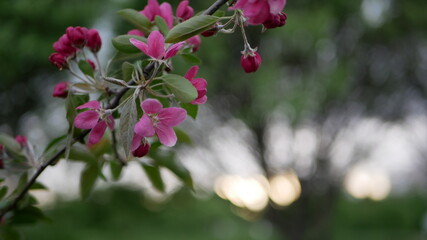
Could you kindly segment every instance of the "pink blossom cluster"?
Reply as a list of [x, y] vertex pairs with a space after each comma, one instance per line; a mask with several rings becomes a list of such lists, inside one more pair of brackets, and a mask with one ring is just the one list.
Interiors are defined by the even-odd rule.
[[282, 11], [286, 4], [286, 0], [238, 0], [236, 4], [231, 9], [241, 9], [244, 15], [247, 19], [247, 23], [252, 25], [256, 25], [263, 24], [267, 28], [273, 28], [283, 26], [286, 22], [287, 16]]

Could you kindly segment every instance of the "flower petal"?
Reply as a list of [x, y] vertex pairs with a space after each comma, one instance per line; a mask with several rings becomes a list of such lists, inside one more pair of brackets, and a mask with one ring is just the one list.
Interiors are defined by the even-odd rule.
[[103, 136], [107, 127], [107, 125], [105, 121], [99, 121], [96, 125], [91, 131], [89, 135], [89, 139], [88, 143], [91, 145], [95, 144], [99, 142]]
[[200, 68], [196, 65], [194, 66], [193, 66], [188, 70], [184, 76], [186, 79], [190, 80], [194, 78], [196, 76], [199, 69]]
[[147, 114], [144, 114], [141, 118], [136, 124], [134, 128], [134, 132], [138, 135], [145, 137], [149, 137], [154, 135], [155, 133], [155, 132], [152, 121], [151, 120]]
[[74, 126], [81, 129], [92, 129], [97, 124], [99, 119], [99, 115], [96, 111], [90, 110], [78, 114], [75, 118], [74, 121]]
[[207, 85], [207, 81], [205, 79], [201, 78], [194, 78], [190, 81], [192, 84], [197, 90], [206, 89]]
[[141, 108], [143, 109], [145, 113], [150, 114], [152, 114], [160, 112], [160, 109], [161, 111], [163, 107], [161, 103], [156, 99], [152, 99], [151, 98], [144, 100], [141, 104]]
[[268, 0], [268, 2], [270, 6], [270, 13], [272, 14], [276, 14], [280, 13], [283, 9], [286, 3], [286, 0]]
[[195, 104], [197, 105], [206, 103], [207, 99], [207, 96], [206, 95], [202, 97], [196, 99], [189, 103], [194, 104]]
[[171, 5], [168, 3], [165, 2], [160, 5], [160, 16], [165, 19], [166, 22], [170, 30], [173, 26], [173, 14]]
[[159, 123], [156, 127], [156, 133], [159, 139], [160, 143], [161, 143], [166, 146], [171, 147], [175, 145], [177, 141], [177, 137], [174, 131], [171, 127], [163, 125], [164, 124]]
[[160, 59], [163, 57], [165, 44], [163, 35], [158, 31], [157, 30], [152, 32], [151, 32], [147, 40], [148, 48], [148, 52], [151, 54], [147, 54], [150, 56], [156, 59]]
[[178, 125], [183, 122], [186, 118], [187, 113], [184, 109], [176, 107], [169, 107], [171, 108], [166, 108], [161, 110], [158, 115], [158, 120], [159, 118], [160, 123], [166, 126], [171, 127]]
[[184, 42], [181, 42], [174, 44], [167, 49], [165, 55], [164, 59], [168, 59], [176, 55], [180, 49], [184, 44]]
[[87, 108], [94, 109], [100, 109], [100, 103], [98, 101], [94, 100], [92, 101], [90, 101], [84, 104], [77, 107], [75, 108], [78, 109], [83, 109]]
[[141, 144], [141, 143], [143, 136], [140, 135], [135, 133], [133, 137], [133, 138], [131, 146], [130, 151], [135, 151]]
[[149, 56], [150, 56], [150, 54], [148, 50], [148, 45], [145, 43], [136, 39], [132, 38], [129, 39], [129, 40], [133, 45], [139, 49], [145, 54]]

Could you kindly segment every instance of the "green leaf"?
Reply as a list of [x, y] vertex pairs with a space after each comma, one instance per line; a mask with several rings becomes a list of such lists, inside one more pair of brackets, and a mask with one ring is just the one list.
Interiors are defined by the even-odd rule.
[[225, 11], [219, 10], [218, 10], [212, 15], [218, 17], [223, 17], [225, 15]]
[[166, 22], [163, 18], [159, 16], [155, 16], [155, 23], [159, 29], [161, 33], [165, 36], [168, 34], [169, 30], [169, 28]]
[[117, 160], [112, 160], [114, 161], [110, 161], [110, 170], [112, 177], [112, 178], [114, 181], [118, 181], [120, 178], [123, 167]]
[[90, 64], [86, 61], [82, 60], [80, 60], [78, 64], [79, 69], [86, 75], [87, 75], [93, 78], [94, 77], [94, 73], [93, 69]]
[[165, 187], [163, 180], [161, 176], [160, 169], [158, 166], [145, 164], [146, 163], [143, 163], [141, 164], [144, 170], [154, 187], [158, 190], [164, 193]]
[[62, 135], [62, 136], [55, 138], [47, 145], [44, 151], [44, 153], [46, 153], [50, 150], [55, 149], [55, 145], [56, 146], [60, 143], [67, 138], [67, 135]]
[[125, 103], [122, 107], [121, 109], [121, 113], [119, 129], [120, 140], [124, 149], [127, 158], [129, 155], [131, 146], [134, 135], [134, 127], [137, 121], [137, 116], [136, 99], [133, 97]]
[[169, 89], [175, 96], [177, 99], [184, 103], [188, 103], [196, 99], [197, 95], [197, 91], [194, 86], [190, 83], [190, 81], [183, 77], [179, 75], [173, 74], [169, 74], [161, 76], [161, 78], [165, 83], [165, 84]]
[[80, 192], [82, 199], [86, 199], [89, 195], [93, 188], [97, 179], [99, 170], [97, 165], [96, 163], [94, 164], [88, 164], [84, 170], [82, 171], [80, 181]]
[[22, 235], [15, 229], [13, 228], [9, 225], [5, 225], [3, 224], [0, 228], [0, 239], [3, 240], [20, 240], [22, 239]]
[[21, 155], [21, 150], [22, 150], [20, 145], [14, 138], [2, 133], [0, 133], [0, 144], [4, 145], [4, 146], [6, 149], [14, 154], [19, 155]]
[[30, 190], [47, 190], [47, 187], [40, 183], [40, 182], [36, 182], [31, 186]]
[[192, 54], [180, 54], [181, 57], [187, 62], [193, 65], [200, 65], [202, 62], [199, 58]]
[[134, 73], [134, 68], [133, 64], [132, 64], [128, 62], [123, 62], [122, 67], [122, 76], [123, 80], [127, 82], [132, 79], [133, 71]]
[[183, 41], [189, 38], [205, 31], [211, 28], [220, 18], [215, 16], [203, 15], [201, 16], [196, 16], [189, 19], [177, 25], [171, 29], [165, 39], [166, 43], [174, 43], [178, 42]]
[[0, 200], [1, 200], [6, 196], [8, 189], [8, 187], [6, 186], [4, 186], [0, 188]]
[[23, 173], [20, 177], [18, 184], [13, 193], [14, 194], [16, 194], [22, 191], [26, 185], [28, 181], [28, 173]]
[[148, 35], [150, 29], [152, 24], [151, 24], [150, 20], [145, 17], [144, 15], [133, 9], [124, 9], [117, 12], [118, 16], [119, 15], [139, 29], [144, 32], [144, 34]]
[[95, 156], [92, 153], [85, 145], [79, 144], [75, 144], [70, 148], [69, 159], [71, 160], [85, 162], [90, 164], [98, 162]]
[[199, 106], [195, 104], [186, 103], [182, 103], [179, 105], [187, 111], [187, 115], [188, 115], [194, 119], [196, 119], [198, 112], [198, 108]]
[[34, 223], [40, 220], [46, 220], [47, 218], [39, 208], [32, 206], [28, 206], [24, 208], [16, 210], [10, 220], [11, 224], [29, 224]]
[[112, 43], [113, 45], [118, 51], [126, 53], [137, 53], [141, 51], [130, 42], [129, 39], [132, 38], [145, 42], [146, 42], [146, 38], [140, 36], [130, 35], [121, 35], [112, 39]]
[[190, 136], [180, 129], [178, 128], [174, 128], [179, 143], [192, 144], [192, 141]]

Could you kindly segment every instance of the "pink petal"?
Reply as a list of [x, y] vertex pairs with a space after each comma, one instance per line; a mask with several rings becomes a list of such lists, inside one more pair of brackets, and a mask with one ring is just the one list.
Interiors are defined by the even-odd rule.
[[205, 79], [201, 78], [194, 78], [190, 81], [194, 87], [198, 90], [202, 89], [206, 89], [207, 85], [207, 81]]
[[186, 79], [190, 80], [194, 78], [196, 76], [199, 69], [200, 68], [196, 65], [194, 66], [193, 66], [188, 70], [184, 76]]
[[143, 52], [147, 55], [150, 56], [150, 53], [148, 49], [148, 45], [145, 43], [136, 39], [132, 38], [129, 39], [129, 40], [132, 44]]
[[184, 42], [181, 42], [174, 44], [167, 49], [165, 55], [165, 59], [168, 59], [176, 55], [182, 46], [183, 46]]
[[81, 129], [91, 129], [97, 124], [99, 119], [99, 115], [96, 111], [90, 110], [78, 114], [75, 118], [74, 121], [74, 126]]
[[161, 111], [163, 107], [161, 103], [156, 99], [152, 99], [151, 98], [144, 100], [141, 104], [141, 108], [143, 109], [145, 113], [150, 114], [152, 114], [160, 112], [160, 109]]
[[254, 4], [254, 7], [249, 10], [244, 12], [245, 16], [247, 16], [249, 17], [248, 22], [249, 24], [256, 25], [261, 24], [266, 21], [269, 17], [270, 15], [270, 11], [269, 6], [266, 2], [265, 4]]
[[172, 108], [167, 108], [163, 109], [159, 112], [158, 117], [160, 124], [162, 124], [166, 126], [171, 127], [178, 125], [183, 122], [186, 118], [187, 113], [185, 109], [174, 107], [170, 107]]
[[168, 3], [165, 2], [160, 5], [160, 16], [164, 18], [170, 30], [173, 26], [173, 14], [171, 5]]
[[115, 125], [115, 121], [113, 116], [111, 115], [110, 114], [107, 118], [107, 126], [111, 129], [109, 130], [113, 130]]
[[149, 0], [148, 3], [144, 9], [145, 10], [140, 11], [140, 13], [144, 15], [151, 21], [153, 21], [156, 15], [160, 15], [160, 8], [158, 3], [157, 0]]
[[272, 14], [276, 14], [280, 13], [283, 9], [286, 3], [286, 0], [268, 0], [268, 2], [270, 6], [270, 13]]
[[133, 138], [130, 151], [134, 151], [140, 146], [143, 136], [140, 135], [135, 133]]
[[192, 101], [191, 104], [195, 104], [199, 105], [197, 104], [202, 104], [206, 103], [207, 99], [207, 96], [206, 95], [200, 98], [198, 98]]
[[129, 31], [126, 33], [129, 35], [141, 36], [144, 37], [145, 35], [143, 32], [137, 29], [134, 29]]
[[100, 103], [98, 101], [94, 100], [95, 101], [90, 101], [84, 104], [77, 107], [75, 108], [78, 109], [82, 109], [86, 108], [95, 109], [100, 109]]
[[184, 0], [180, 2], [177, 8], [176, 12], [176, 16], [183, 16], [185, 13], [186, 9], [189, 4], [189, 1], [185, 0]]
[[141, 118], [136, 124], [134, 128], [134, 132], [138, 135], [145, 137], [149, 137], [154, 135], [155, 132], [152, 121], [151, 120], [148, 116], [149, 115], [144, 114]]
[[157, 125], [155, 130], [160, 142], [164, 145], [167, 146], [171, 147], [175, 145], [177, 141], [177, 137], [173, 129], [173, 128], [164, 125], [160, 123], [160, 124]]
[[103, 136], [107, 127], [107, 123], [106, 125], [105, 121], [99, 121], [96, 125], [91, 131], [89, 135], [89, 139], [88, 143], [91, 145], [95, 144], [99, 142]]
[[158, 30], [151, 32], [147, 40], [149, 54], [146, 54], [156, 59], [160, 59], [163, 57], [165, 44], [163, 35], [158, 31], [156, 31]]

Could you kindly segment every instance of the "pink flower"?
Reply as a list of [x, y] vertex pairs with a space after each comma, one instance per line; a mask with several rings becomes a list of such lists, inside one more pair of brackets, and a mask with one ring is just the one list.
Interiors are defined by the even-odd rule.
[[239, 9], [243, 10], [244, 17], [249, 18], [247, 22], [252, 25], [256, 25], [264, 23], [268, 19], [271, 14], [275, 15], [280, 13], [283, 9], [286, 3], [286, 0], [240, 0], [230, 9]]
[[257, 70], [261, 64], [262, 60], [260, 55], [255, 51], [253, 50], [251, 50], [246, 52], [244, 51], [241, 57], [241, 65], [246, 73], [249, 73], [257, 71]]
[[144, 138], [143, 140], [139, 146], [134, 150], [132, 151], [132, 155], [140, 158], [148, 154], [148, 153], [150, 149], [150, 145]]
[[190, 45], [192, 45], [192, 50], [193, 52], [197, 52], [200, 47], [201, 43], [201, 40], [199, 36], [197, 35], [195, 36], [194, 36], [186, 40], [186, 42]]
[[144, 111], [144, 114], [135, 126], [134, 129], [134, 137], [131, 148], [131, 152], [137, 150], [140, 145], [141, 141], [145, 137], [149, 137], [155, 134], [158, 136], [160, 143], [165, 145], [171, 147], [175, 145], [177, 141], [177, 137], [172, 127], [181, 124], [186, 118], [186, 110], [177, 107], [163, 108], [161, 103], [155, 99], [146, 99], [141, 103], [141, 107]]
[[127, 34], [130, 35], [140, 36], [144, 37], [145, 35], [142, 31], [135, 29], [128, 31]]
[[66, 98], [68, 94], [68, 86], [67, 82], [61, 82], [56, 85], [55, 85], [52, 96], [55, 97], [62, 98]]
[[66, 34], [63, 34], [53, 45], [53, 49], [57, 52], [65, 57], [67, 57], [74, 54], [77, 50], [77, 49], [73, 47], [71, 42], [68, 38]]
[[75, 117], [74, 122], [74, 126], [81, 129], [92, 129], [89, 135], [89, 139], [88, 143], [91, 145], [99, 142], [103, 136], [108, 125], [111, 130], [114, 129], [114, 119], [111, 115], [105, 116], [102, 110], [98, 101], [90, 101], [76, 108], [77, 109], [83, 109], [87, 108], [91, 109], [80, 113]]
[[189, 2], [188, 0], [185, 0], [181, 1], [177, 8], [176, 12], [176, 16], [181, 19], [186, 20], [192, 17], [194, 13], [194, 12], [193, 8], [189, 6]]
[[98, 52], [100, 49], [102, 45], [102, 41], [98, 32], [96, 29], [91, 29], [87, 31], [87, 39], [86, 46], [93, 52]]
[[21, 135], [17, 135], [15, 138], [16, 142], [17, 142], [22, 146], [20, 147], [25, 147], [27, 143], [27, 138], [25, 136]]
[[187, 72], [184, 77], [189, 80], [196, 89], [198, 93], [198, 95], [196, 99], [191, 102], [191, 104], [204, 104], [207, 100], [207, 95], [206, 97], [207, 89], [207, 82], [205, 79], [201, 78], [195, 78], [200, 67], [196, 66], [192, 66]]
[[151, 32], [147, 39], [147, 43], [145, 43], [133, 38], [130, 39], [130, 41], [133, 45], [139, 49], [147, 55], [155, 59], [161, 60], [162, 59], [168, 59], [176, 55], [178, 51], [179, 51], [183, 44], [183, 42], [181, 42], [171, 45], [166, 51], [165, 48], [165, 41], [163, 36], [158, 30]]
[[152, 23], [155, 19], [155, 16], [159, 16], [163, 18], [167, 24], [170, 29], [173, 27], [173, 17], [172, 8], [170, 4], [165, 2], [160, 5], [159, 4], [157, 0], [148, 0], [148, 4], [146, 6], [140, 13], [147, 17]]
[[52, 53], [49, 57], [49, 61], [54, 65], [60, 70], [68, 68], [68, 63], [66, 59], [62, 54], [58, 53]]
[[84, 27], [80, 27], [78, 26], [76, 27], [68, 27], [66, 30], [66, 34], [68, 38], [74, 47], [81, 48], [83, 47], [87, 40], [88, 34], [88, 29]]
[[263, 26], [268, 29], [284, 26], [286, 24], [287, 16], [285, 13], [281, 12], [281, 13], [274, 15], [275, 14], [270, 14], [269, 18], [263, 23]]

